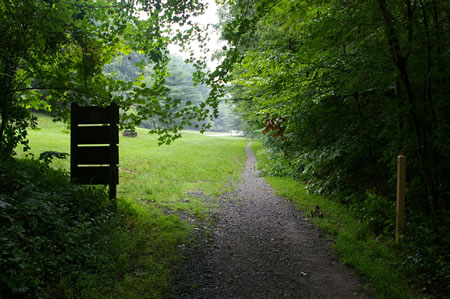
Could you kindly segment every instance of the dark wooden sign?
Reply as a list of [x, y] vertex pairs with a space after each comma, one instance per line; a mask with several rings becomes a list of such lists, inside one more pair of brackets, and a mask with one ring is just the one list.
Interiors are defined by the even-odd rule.
[[113, 103], [108, 107], [86, 106], [80, 106], [76, 103], [72, 103], [71, 110], [71, 181], [75, 183], [86, 184], [109, 184], [111, 199], [116, 198], [116, 186], [119, 182], [118, 173], [119, 154], [118, 150], [119, 136], [118, 130], [119, 116], [119, 110], [117, 104]]

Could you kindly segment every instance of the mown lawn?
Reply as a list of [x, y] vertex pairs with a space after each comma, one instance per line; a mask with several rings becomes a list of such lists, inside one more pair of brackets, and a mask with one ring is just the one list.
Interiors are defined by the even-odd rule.
[[[200, 222], [208, 221], [208, 211], [215, 206], [214, 197], [234, 187], [233, 183], [238, 180], [246, 160], [245, 147], [249, 140], [241, 137], [211, 137], [189, 131], [183, 132], [183, 137], [169, 145], [158, 146], [157, 137], [148, 134], [147, 130], [137, 128], [137, 138], [121, 136], [119, 145], [120, 163], [118, 194], [118, 207], [120, 212], [127, 216], [126, 228], [123, 233], [112, 236], [111, 248], [104, 248], [116, 254], [119, 249], [117, 268], [127, 264], [126, 269], [117, 269], [108, 273], [89, 273], [77, 278], [76, 284], [71, 280], [65, 283], [64, 279], [58, 286], [58, 292], [70, 297], [97, 298], [107, 297], [116, 298], [163, 298], [170, 292], [173, 267], [182, 257], [182, 250], [192, 231]], [[70, 152], [70, 136], [65, 125], [61, 123], [53, 123], [50, 118], [39, 114], [39, 130], [29, 132], [30, 146], [36, 160], [43, 151]], [[69, 169], [69, 160], [56, 160], [51, 165], [56, 168]], [[17, 149], [18, 157], [23, 158], [26, 154]], [[212, 200], [203, 200], [206, 196]]]

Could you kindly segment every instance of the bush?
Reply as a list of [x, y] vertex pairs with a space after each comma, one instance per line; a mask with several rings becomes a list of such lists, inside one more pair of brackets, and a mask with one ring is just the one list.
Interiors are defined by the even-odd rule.
[[74, 275], [94, 265], [98, 258], [97, 250], [99, 242], [103, 240], [103, 232], [114, 217], [115, 213], [109, 201], [104, 188], [96, 188], [70, 184], [68, 174], [63, 171], [51, 169], [47, 164], [32, 160], [12, 160], [0, 161], [0, 293], [7, 297], [15, 295], [25, 294], [31, 296], [36, 296], [41, 289], [69, 274]]
[[366, 191], [366, 198], [363, 202], [360, 211], [362, 215], [362, 218], [366, 220], [369, 225], [369, 228], [376, 234], [385, 233], [389, 233], [394, 231], [395, 221], [395, 201], [388, 198], [388, 197], [375, 194], [375, 192], [371, 191]]
[[450, 286], [447, 281], [450, 281], [450, 257], [448, 249], [450, 242], [450, 232], [447, 227], [450, 227], [450, 214], [445, 211], [431, 219], [420, 213], [407, 211], [405, 239], [402, 246], [403, 256], [402, 264], [410, 279], [411, 286], [420, 287], [421, 292], [434, 294], [436, 298], [445, 298], [450, 291]]
[[284, 152], [277, 150], [277, 146], [279, 145], [280, 141], [267, 136], [262, 138], [264, 143], [264, 148], [261, 143], [256, 143], [253, 147], [255, 150], [255, 154], [258, 155], [258, 160], [257, 165], [261, 175], [266, 176], [272, 176], [276, 177], [287, 176], [293, 176], [296, 172], [295, 163], [286, 156]]
[[266, 154], [264, 161], [258, 162], [258, 167], [262, 175], [266, 176], [292, 176], [293, 170], [288, 160], [284, 157], [283, 153], [277, 152], [270, 152], [267, 156]]

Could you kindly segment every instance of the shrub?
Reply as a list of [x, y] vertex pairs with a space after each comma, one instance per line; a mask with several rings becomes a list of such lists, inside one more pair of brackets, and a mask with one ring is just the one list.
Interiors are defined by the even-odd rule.
[[42, 288], [57, 281], [69, 273], [73, 274], [87, 268], [97, 260], [97, 246], [102, 238], [101, 234], [114, 216], [114, 212], [108, 200], [104, 188], [96, 188], [70, 184], [68, 174], [63, 171], [51, 169], [47, 164], [32, 160], [12, 160], [0, 161], [0, 293], [7, 297], [22, 294], [36, 296]]
[[389, 197], [378, 195], [372, 191], [366, 191], [366, 198], [363, 202], [360, 210], [362, 214], [362, 218], [368, 222], [370, 228], [374, 233], [379, 234], [384, 232], [388, 233], [394, 231], [395, 221], [395, 201], [388, 198]]

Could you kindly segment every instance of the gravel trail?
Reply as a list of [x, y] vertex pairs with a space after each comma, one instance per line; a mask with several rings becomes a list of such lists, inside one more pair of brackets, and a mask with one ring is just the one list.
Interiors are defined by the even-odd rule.
[[369, 298], [362, 286], [361, 280], [351, 269], [340, 263], [325, 236], [299, 213], [290, 201], [276, 196], [273, 189], [266, 183], [263, 177], [259, 177], [255, 166], [256, 160], [248, 144], [247, 149], [247, 160], [241, 183], [237, 191], [223, 198], [223, 207], [217, 216], [217, 222], [213, 230], [213, 235], [208, 238], [199, 238], [197, 246], [190, 246], [185, 250], [186, 260], [176, 275], [174, 298]]

